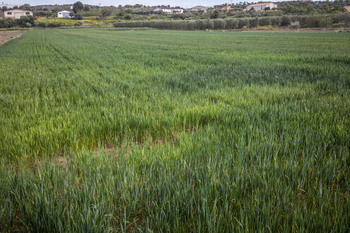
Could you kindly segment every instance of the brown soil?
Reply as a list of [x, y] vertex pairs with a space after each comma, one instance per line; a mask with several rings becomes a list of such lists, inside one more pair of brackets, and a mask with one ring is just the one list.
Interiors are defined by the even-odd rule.
[[22, 31], [0, 31], [0, 46], [4, 44], [9, 41], [19, 37], [23, 35], [25, 33]]

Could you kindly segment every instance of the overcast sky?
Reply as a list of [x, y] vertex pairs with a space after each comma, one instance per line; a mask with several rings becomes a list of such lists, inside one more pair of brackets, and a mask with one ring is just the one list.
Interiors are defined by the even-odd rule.
[[[129, 5], [140, 4], [148, 6], [162, 5], [166, 5], [186, 7], [192, 7], [196, 5], [200, 5], [209, 6], [217, 5], [225, 3], [231, 3], [244, 2], [244, 0], [80, 0], [84, 4], [95, 5], [99, 5], [100, 2], [102, 6], [108, 6], [112, 5], [116, 6], [121, 5]], [[51, 4], [49, 5], [60, 4], [72, 4], [78, 0], [0, 0], [0, 6], [2, 2], [3, 3], [13, 5], [23, 5], [25, 2], [33, 6], [36, 5]], [[250, 0], [252, 1], [245, 0], [248, 2], [255, 2], [260, 0]]]

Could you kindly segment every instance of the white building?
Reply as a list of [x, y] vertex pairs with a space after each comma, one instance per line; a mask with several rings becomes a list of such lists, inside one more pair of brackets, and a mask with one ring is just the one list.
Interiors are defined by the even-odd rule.
[[207, 8], [204, 6], [195, 6], [189, 9], [190, 12], [201, 12], [206, 13], [207, 12]]
[[261, 11], [267, 9], [265, 8], [269, 8], [271, 10], [278, 7], [277, 6], [277, 5], [273, 3], [269, 2], [270, 3], [263, 3], [255, 4], [247, 6], [245, 10], [248, 11], [252, 9], [253, 7], [255, 11]]
[[57, 17], [60, 18], [70, 18], [71, 17], [70, 14], [72, 12], [68, 11], [60, 11], [58, 12], [57, 13]]
[[22, 17], [24, 17], [33, 16], [33, 12], [31, 11], [19, 9], [14, 9], [10, 10], [4, 11], [4, 16], [5, 18], [20, 19]]
[[184, 10], [181, 8], [157, 8], [153, 11], [158, 12], [163, 12], [169, 14], [179, 14], [183, 13]]

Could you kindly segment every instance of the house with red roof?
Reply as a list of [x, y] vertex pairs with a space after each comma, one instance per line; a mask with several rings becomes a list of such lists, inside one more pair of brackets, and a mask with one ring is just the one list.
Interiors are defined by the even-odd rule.
[[231, 10], [231, 7], [229, 6], [225, 6], [219, 9], [221, 10], [219, 11], [223, 11], [227, 12]]

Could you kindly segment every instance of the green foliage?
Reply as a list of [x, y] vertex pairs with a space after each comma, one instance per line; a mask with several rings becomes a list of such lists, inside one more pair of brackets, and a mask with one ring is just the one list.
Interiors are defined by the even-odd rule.
[[36, 18], [35, 18], [31, 16], [27, 17], [21, 17], [21, 18], [16, 20], [18, 25], [24, 27], [29, 27], [34, 26]]
[[219, 18], [219, 11], [218, 10], [214, 10], [212, 14], [210, 16], [211, 19], [215, 19]]
[[49, 11], [35, 11], [34, 13], [34, 17], [53, 17], [57, 16], [57, 13]]
[[83, 24], [84, 23], [80, 21], [76, 21], [78, 22], [75, 22], [74, 26], [82, 26]]
[[83, 18], [83, 16], [81, 14], [77, 13], [74, 15], [74, 19], [77, 20], [82, 20]]
[[124, 17], [126, 15], [125, 11], [120, 11], [117, 15], [117, 16]]
[[127, 20], [131, 20], [132, 18], [133, 17], [129, 14], [127, 14], [124, 18]]
[[46, 28], [48, 25], [48, 23], [44, 22], [40, 22], [36, 23], [36, 26], [42, 28]]
[[[0, 231], [10, 232], [347, 232], [350, 224], [349, 176], [350, 164], [350, 98], [349, 33], [228, 33], [196, 31], [123, 31], [113, 28], [101, 29], [28, 30], [23, 36], [0, 47], [0, 186]], [[208, 21], [201, 21], [202, 28], [214, 26]], [[224, 21], [233, 24], [237, 21]]]
[[111, 15], [112, 13], [112, 9], [110, 8], [104, 8], [100, 11], [102, 12], [102, 17], [106, 17]]
[[[258, 25], [260, 26], [264, 26], [273, 25], [272, 21], [270, 17], [261, 17], [263, 18], [258, 18]], [[275, 23], [274, 25], [276, 25]]]
[[226, 21], [222, 19], [215, 19], [217, 20], [213, 20], [214, 28], [217, 29], [225, 29], [226, 25]]
[[291, 17], [287, 16], [283, 16], [281, 19], [281, 26], [286, 26], [290, 25], [290, 24], [292, 21]]
[[36, 18], [29, 16], [31, 17], [22, 17], [19, 19], [12, 19], [8, 18], [0, 19], [0, 28], [4, 28], [21, 27], [31, 27], [35, 26], [35, 24]]
[[25, 4], [21, 6], [20, 5], [20, 9], [31, 10], [31, 8], [30, 4]]
[[[46, 26], [52, 28], [64, 26], [66, 25], [62, 22], [48, 22], [50, 23], [45, 23]], [[44, 26], [42, 23], [41, 26]]]
[[283, 12], [286, 14], [293, 14], [306, 15], [310, 15], [319, 13], [324, 14], [338, 13], [342, 13], [346, 11], [343, 5], [338, 5], [334, 4], [318, 9], [311, 5], [305, 6], [293, 6], [289, 4], [287, 6], [283, 8]]
[[9, 28], [16, 27], [17, 25], [17, 24], [16, 20], [15, 20], [8, 18], [3, 18], [5, 19], [0, 19], [0, 28]]
[[89, 17], [93, 16], [100, 17], [102, 16], [102, 12], [100, 11], [98, 10], [100, 9], [95, 8], [93, 9], [91, 9], [88, 11], [85, 10], [80, 12], [80, 14], [84, 17]]
[[333, 23], [344, 23], [345, 26], [350, 24], [350, 14], [336, 14], [334, 15], [313, 15], [295, 16], [287, 15], [279, 17], [264, 17], [242, 18], [213, 19], [207, 20], [188, 20], [168, 21], [164, 20], [160, 21], [142, 21], [122, 22], [118, 22], [114, 23], [114, 27], [146, 27], [164, 29], [196, 30], [215, 29], [240, 29], [244, 27], [249, 28], [254, 28], [260, 26], [266, 26], [270, 25], [275, 26], [280, 26], [284, 27], [288, 26], [293, 22], [298, 21], [301, 23], [301, 27], [306, 28], [313, 28], [324, 27], [325, 23], [327, 27], [331, 27]]
[[74, 3], [73, 6], [73, 12], [76, 13], [83, 10], [84, 8], [84, 6], [82, 2], [78, 1]]

